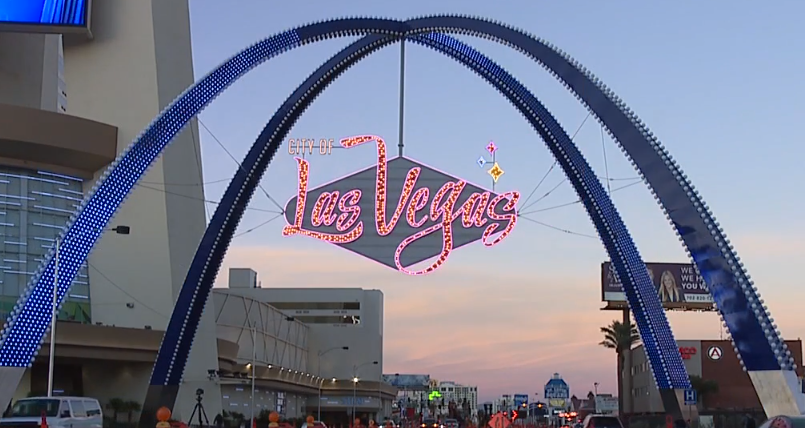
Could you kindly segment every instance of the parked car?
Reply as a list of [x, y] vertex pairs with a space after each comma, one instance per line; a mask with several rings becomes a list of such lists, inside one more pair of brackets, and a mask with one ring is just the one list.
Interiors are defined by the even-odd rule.
[[44, 416], [49, 428], [102, 428], [103, 424], [102, 408], [97, 399], [85, 397], [32, 397], [19, 400], [15, 402], [5, 417], [0, 420], [0, 428], [30, 428], [39, 426]]
[[805, 415], [801, 416], [778, 416], [770, 418], [763, 423], [759, 428], [805, 428]]
[[440, 428], [439, 421], [433, 418], [424, 418], [421, 424], [421, 428]]
[[583, 422], [583, 428], [624, 428], [620, 421], [616, 416], [599, 414], [591, 414], [586, 416]]

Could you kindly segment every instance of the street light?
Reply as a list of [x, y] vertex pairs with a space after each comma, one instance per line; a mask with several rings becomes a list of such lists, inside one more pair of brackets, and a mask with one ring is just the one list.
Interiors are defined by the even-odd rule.
[[[55, 253], [54, 258], [53, 291], [50, 338], [49, 351], [48, 389], [47, 393], [49, 398], [53, 396], [54, 380], [55, 352], [55, 342], [56, 326], [58, 314], [58, 297], [59, 275], [59, 257], [62, 237], [57, 236], [54, 242]], [[101, 231], [111, 231], [121, 235], [130, 235], [130, 226], [120, 225], [109, 229], [105, 229]]]
[[360, 380], [358, 376], [358, 370], [363, 367], [369, 365], [376, 365], [380, 363], [377, 361], [373, 361], [369, 362], [366, 362], [359, 365], [353, 365], [353, 376], [352, 380], [353, 384], [353, 395], [352, 418], [355, 419], [356, 417], [356, 390], [357, 384]]
[[[318, 390], [318, 399], [317, 420], [321, 423], [321, 402], [322, 386], [324, 381], [321, 375], [321, 358], [328, 353], [332, 351], [338, 350], [342, 350], [346, 351], [349, 350], [349, 346], [344, 346], [340, 347], [333, 347], [329, 349], [322, 351], [318, 351], [318, 372], [317, 374], [320, 380]], [[332, 379], [335, 381], [335, 378]]]

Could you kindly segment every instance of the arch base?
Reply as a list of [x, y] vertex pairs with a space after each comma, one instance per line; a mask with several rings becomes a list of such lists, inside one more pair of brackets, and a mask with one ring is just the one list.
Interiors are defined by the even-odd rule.
[[8, 406], [11, 402], [18, 387], [21, 382], [26, 370], [26, 367], [14, 367], [0, 366], [0, 414], [5, 411]]
[[805, 414], [805, 396], [802, 392], [796, 372], [791, 370], [770, 370], [768, 371], [749, 371], [748, 373], [759, 399], [765, 413], [769, 417], [780, 415], [795, 416]]
[[[698, 420], [698, 410], [696, 406], [684, 406], [685, 400], [684, 402], [685, 389], [660, 389], [659, 391], [664, 410], [666, 415], [670, 415], [674, 420], [681, 419], [688, 421]], [[688, 426], [692, 425], [689, 421]]]

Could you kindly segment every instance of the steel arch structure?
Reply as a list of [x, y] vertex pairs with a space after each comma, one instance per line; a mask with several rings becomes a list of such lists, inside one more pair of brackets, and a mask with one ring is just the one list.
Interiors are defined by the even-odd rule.
[[[481, 19], [457, 16], [434, 16], [403, 22], [384, 19], [352, 18], [315, 23], [275, 35], [241, 52], [186, 91], [161, 113], [137, 140], [123, 152], [98, 181], [60, 237], [62, 245], [57, 299], [62, 301], [79, 266], [86, 258], [102, 230], [139, 178], [189, 119], [197, 114], [230, 84], [255, 66], [287, 50], [326, 38], [348, 35], [375, 34], [397, 38], [422, 35], [433, 32], [460, 33], [486, 37], [513, 47], [535, 60], [566, 85], [597, 118], [621, 147], [654, 194], [708, 285], [744, 366], [748, 370], [766, 410], [771, 413], [792, 413], [805, 407], [794, 395], [792, 388], [766, 393], [770, 381], [791, 381], [793, 360], [763, 302], [721, 228], [690, 182], [662, 145], [617, 96], [575, 60], [548, 43], [505, 25]], [[0, 367], [23, 369], [31, 363], [48, 328], [50, 296], [53, 285], [53, 259], [51, 253], [40, 267], [9, 317], [0, 337]], [[197, 303], [198, 292], [190, 294], [188, 307], [203, 306]], [[656, 362], [663, 362], [668, 353], [657, 350]], [[656, 338], [663, 343], [673, 339], [668, 335]], [[785, 397], [775, 395], [784, 392]]]
[[[545, 142], [569, 178], [597, 229], [618, 273], [629, 285], [624, 287], [640, 331], [651, 356], [657, 385], [666, 393], [666, 406], [672, 412], [679, 412], [673, 391], [690, 387], [689, 379], [658, 297], [638, 252], [625, 226], [599, 180], [569, 136], [537, 98], [505, 70], [475, 50], [451, 37], [437, 33], [410, 37], [412, 41], [427, 46], [456, 60], [484, 78], [503, 94], [526, 118]], [[200, 316], [234, 232], [270, 162], [296, 121], [328, 85], [358, 61], [383, 47], [395, 42], [397, 37], [368, 36], [349, 46], [327, 61], [297, 88], [272, 117], [240, 165], [215, 212], [196, 253], [185, 281], [155, 364], [144, 408], [150, 410], [165, 406], [171, 407], [175, 401]], [[141, 420], [141, 427], [150, 426], [152, 421]], [[385, 143], [377, 137], [378, 144]], [[145, 411], [146, 416], [154, 412]]]

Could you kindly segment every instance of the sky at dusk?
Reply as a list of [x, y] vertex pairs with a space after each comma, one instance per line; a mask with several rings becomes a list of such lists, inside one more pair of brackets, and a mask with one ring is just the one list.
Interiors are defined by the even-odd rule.
[[[801, 118], [805, 116], [802, 44], [805, 3], [792, 0], [763, 4], [747, 1], [653, 3], [639, 2], [516, 1], [484, 2], [475, 0], [383, 2], [365, 0], [293, 2], [194, 0], [190, 3], [196, 79], [229, 57], [258, 40], [305, 23], [342, 16], [387, 16], [401, 19], [436, 13], [468, 14], [502, 21], [555, 43], [595, 73], [631, 107], [664, 143], [707, 201], [737, 249], [787, 339], [803, 336], [799, 266], [805, 254], [804, 202], [800, 188], [805, 179]], [[615, 354], [599, 345], [599, 328], [620, 315], [601, 311], [600, 263], [608, 258], [589, 219], [557, 165], [530, 199], [529, 220], [519, 222], [512, 235], [494, 249], [475, 243], [452, 253], [445, 267], [427, 277], [410, 277], [307, 237], [281, 237], [282, 218], [268, 222], [296, 191], [296, 163], [283, 147], [272, 162], [231, 246], [217, 284], [223, 287], [228, 267], [250, 267], [258, 271], [263, 287], [360, 287], [385, 292], [385, 373], [429, 373], [434, 378], [478, 385], [482, 400], [503, 394], [540, 392], [552, 373], [561, 372], [576, 395], [584, 395], [599, 381], [599, 392], [615, 392]], [[499, 145], [497, 160], [505, 173], [495, 189], [530, 194], [555, 160], [520, 114], [488, 84], [459, 64], [422, 46], [407, 46], [404, 140], [407, 156], [484, 186], [492, 181], [474, 162], [492, 139]], [[575, 141], [599, 176], [611, 177], [612, 196], [646, 261], [686, 262], [686, 254], [646, 186], [633, 184], [637, 175], [613, 142], [604, 138], [581, 104], [544, 70], [510, 48], [474, 38], [460, 37], [500, 63], [539, 97], [571, 135], [578, 129]], [[286, 53], [246, 75], [200, 115], [206, 198], [217, 201], [244, 154], [280, 104], [313, 70], [354, 39], [333, 39]], [[396, 147], [398, 128], [399, 46], [389, 47], [360, 62], [322, 94], [293, 129], [288, 138], [336, 139], [357, 134], [377, 134]], [[374, 145], [309, 158], [313, 187], [374, 164]], [[719, 319], [714, 314], [669, 313], [676, 339], [716, 339], [721, 335]]]

